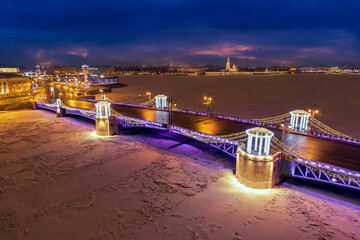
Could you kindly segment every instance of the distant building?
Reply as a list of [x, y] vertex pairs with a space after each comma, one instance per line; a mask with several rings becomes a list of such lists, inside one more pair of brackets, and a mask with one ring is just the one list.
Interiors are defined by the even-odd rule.
[[0, 73], [18, 73], [20, 72], [18, 67], [3, 67], [1, 68], [0, 66]]
[[31, 86], [31, 80], [27, 77], [25, 77], [13, 74], [0, 74], [0, 96], [2, 97], [21, 96], [29, 94], [32, 91]]
[[225, 71], [230, 71], [230, 66], [231, 66], [229, 58], [229, 56], [226, 63], [226, 66]]
[[299, 67], [298, 70], [303, 73], [311, 73], [316, 71], [316, 69], [312, 67]]
[[329, 68], [329, 72], [341, 72], [341, 69], [337, 66]]
[[119, 78], [117, 76], [109, 77], [105, 78], [104, 76], [100, 76], [98, 79], [97, 77], [93, 78], [90, 76], [89, 80], [91, 84], [114, 84], [119, 82]]
[[238, 71], [238, 67], [234, 63], [232, 69], [231, 66], [230, 62], [229, 57], [228, 57], [225, 70], [227, 72], [236, 72]]

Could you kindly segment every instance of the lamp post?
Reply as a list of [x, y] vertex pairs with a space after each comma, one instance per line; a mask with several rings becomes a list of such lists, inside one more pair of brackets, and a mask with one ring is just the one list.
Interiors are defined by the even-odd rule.
[[207, 102], [203, 103], [207, 105], [207, 113], [209, 113], [212, 101], [213, 100], [210, 93], [206, 96], [204, 96], [204, 100]]
[[308, 109], [308, 112], [311, 113], [312, 118], [313, 118], [316, 116], [314, 115], [319, 113], [319, 110], [315, 108], [315, 103], [314, 105], [314, 109]]
[[151, 92], [146, 92], [146, 96], [147, 94], [149, 96], [149, 100], [151, 100]]

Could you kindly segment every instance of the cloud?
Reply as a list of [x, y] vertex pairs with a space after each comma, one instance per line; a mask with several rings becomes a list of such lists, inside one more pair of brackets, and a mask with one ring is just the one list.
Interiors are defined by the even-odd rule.
[[340, 1], [330, 0], [296, 0], [292, 1], [280, 0], [267, 1], [223, 0], [220, 5], [216, 0], [176, 0], [172, 1], [160, 0], [149, 1], [141, 0], [103, 0], [85, 1], [55, 0], [51, 1], [41, 0], [26, 1], [16, 0], [5, 0], [0, 7], [0, 63], [32, 65], [42, 62], [65, 65], [80, 65], [84, 63], [97, 65], [110, 64], [132, 65], [139, 64], [168, 64], [168, 57], [173, 56], [173, 60], [193, 65], [206, 64], [223, 64], [224, 58], [228, 56], [244, 65], [262, 65], [290, 62], [294, 64], [318, 64], [349, 63], [360, 64], [360, 27], [356, 23], [359, 19], [360, 2], [347, 0]]
[[88, 55], [88, 51], [89, 53], [88, 49], [84, 48], [79, 48], [81, 49], [72, 49], [67, 51], [67, 54], [71, 55], [80, 56], [84, 57], [85, 59]]
[[257, 50], [257, 48], [249, 45], [236, 44], [230, 43], [221, 43], [219, 44], [218, 44], [200, 49], [201, 48], [196, 48], [191, 51], [190, 50], [190, 55], [209, 55], [222, 57], [226, 57], [230, 56], [242, 59], [256, 60], [256, 57], [245, 54], [246, 53]]

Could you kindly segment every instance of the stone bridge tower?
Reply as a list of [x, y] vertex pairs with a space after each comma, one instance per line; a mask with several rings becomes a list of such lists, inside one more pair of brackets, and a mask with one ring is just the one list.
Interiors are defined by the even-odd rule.
[[155, 97], [155, 104], [156, 108], [163, 109], [167, 107], [168, 106], [167, 103], [167, 96], [161, 94], [156, 96]]
[[277, 184], [280, 180], [279, 178], [280, 158], [281, 160], [280, 154], [270, 155], [271, 138], [275, 135], [270, 131], [264, 128], [257, 127], [246, 130], [247, 136], [247, 141], [246, 148], [238, 147], [236, 163], [236, 176], [241, 183], [249, 187], [260, 189], [270, 188]]
[[111, 116], [110, 103], [105, 101], [100, 101], [95, 104], [96, 108], [96, 115], [95, 119], [96, 123], [96, 132], [98, 136], [108, 136], [117, 134], [117, 124], [115, 116]]
[[307, 132], [308, 130], [308, 125], [309, 119], [311, 115], [310, 113], [303, 110], [295, 110], [290, 112], [291, 118], [290, 120], [291, 130], [296, 131]]

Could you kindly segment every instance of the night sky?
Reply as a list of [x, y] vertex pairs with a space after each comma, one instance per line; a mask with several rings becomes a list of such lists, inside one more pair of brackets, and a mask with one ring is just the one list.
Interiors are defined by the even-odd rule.
[[175, 65], [187, 65], [224, 64], [228, 55], [234, 62], [241, 66], [258, 65], [302, 65], [306, 66], [354, 64], [360, 65], [360, 1], [305, 0], [297, 1], [282, 0], [248, 1], [156, 0], [101, 1], [39, 0], [2, 0], [0, 7], [0, 64], [31, 65], [41, 64], [46, 66], [67, 65], [80, 65], [84, 63], [91, 65], [137, 65], [142, 64], [163, 65], [168, 64], [171, 55]]

